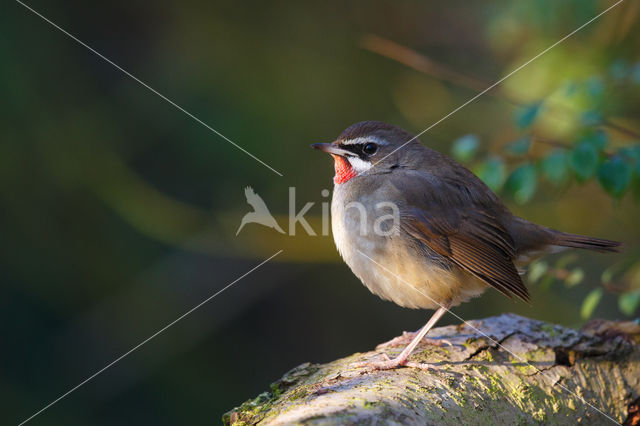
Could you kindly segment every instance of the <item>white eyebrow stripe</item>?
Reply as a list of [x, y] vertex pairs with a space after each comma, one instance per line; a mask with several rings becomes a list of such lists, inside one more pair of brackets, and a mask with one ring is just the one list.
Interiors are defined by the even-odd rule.
[[366, 137], [360, 137], [352, 139], [345, 140], [340, 142], [340, 144], [345, 145], [365, 144], [365, 143], [369, 142], [373, 142], [379, 145], [388, 145], [388, 142], [382, 139], [375, 136], [370, 136]]

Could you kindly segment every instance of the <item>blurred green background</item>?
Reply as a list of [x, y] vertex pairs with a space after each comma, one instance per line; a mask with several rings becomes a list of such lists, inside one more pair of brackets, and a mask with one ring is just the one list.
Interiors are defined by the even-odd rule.
[[[247, 225], [237, 238], [234, 234], [247, 207], [243, 187], [252, 185], [287, 231], [288, 187], [295, 186], [297, 210], [310, 201], [309, 221], [319, 233], [323, 189], [332, 188], [332, 160], [308, 148], [310, 143], [330, 141], [352, 122], [371, 119], [387, 121], [416, 134], [613, 3], [593, 0], [448, 1], [268, 2], [48, 2], [32, 0], [29, 5], [282, 173], [276, 175], [17, 3], [8, 2], [0, 16], [1, 136], [0, 149], [0, 292], [2, 424], [18, 423], [280, 249], [285, 252], [34, 419], [32, 424], [206, 424], [218, 422], [222, 413], [268, 388], [269, 383], [301, 362], [324, 362], [365, 349], [424, 323], [430, 312], [406, 310], [372, 296], [341, 261], [329, 236], [308, 236], [300, 226], [294, 238], [257, 225]], [[420, 138], [432, 148], [456, 155], [491, 183], [518, 215], [554, 228], [624, 241], [626, 250], [620, 255], [577, 254], [547, 258], [530, 280], [533, 305], [510, 301], [493, 291], [455, 310], [465, 320], [508, 312], [577, 327], [589, 316], [628, 320], [636, 316], [640, 285], [639, 163], [640, 105], [640, 2], [628, 0]], [[457, 322], [447, 315], [442, 324]]]

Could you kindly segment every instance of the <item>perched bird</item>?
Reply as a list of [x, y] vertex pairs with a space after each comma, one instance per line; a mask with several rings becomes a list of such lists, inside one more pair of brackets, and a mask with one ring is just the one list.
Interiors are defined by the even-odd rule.
[[257, 223], [274, 229], [283, 234], [284, 232], [271, 214], [265, 203], [259, 195], [257, 195], [251, 187], [245, 187], [245, 196], [248, 204], [253, 207], [254, 211], [245, 214], [241, 221], [241, 223], [236, 233], [236, 237], [243, 227], [248, 223]]
[[[349, 126], [333, 143], [313, 143], [312, 147], [331, 154], [335, 162], [334, 188], [331, 211], [333, 237], [338, 250], [353, 272], [371, 292], [404, 307], [437, 310], [428, 322], [396, 358], [368, 364], [375, 369], [388, 369], [415, 363], [408, 363], [408, 357], [416, 346], [449, 308], [478, 296], [491, 286], [507, 296], [529, 301], [529, 294], [516, 267], [538, 256], [570, 247], [606, 252], [617, 251], [618, 242], [562, 232], [538, 225], [514, 215], [487, 186], [468, 169], [445, 155], [424, 146], [414, 137], [402, 129], [382, 122], [366, 121]], [[440, 345], [442, 341], [426, 339], [427, 343]]]

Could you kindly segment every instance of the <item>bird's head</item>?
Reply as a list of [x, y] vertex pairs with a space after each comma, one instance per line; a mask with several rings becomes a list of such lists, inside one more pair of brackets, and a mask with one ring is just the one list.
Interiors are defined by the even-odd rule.
[[365, 121], [353, 125], [344, 130], [334, 142], [328, 143], [317, 143], [310, 146], [325, 152], [331, 154], [335, 162], [335, 169], [334, 184], [342, 184], [355, 177], [370, 174], [377, 174], [388, 173], [393, 169], [403, 167], [410, 163], [411, 148], [419, 143], [409, 133], [395, 126], [376, 121]]

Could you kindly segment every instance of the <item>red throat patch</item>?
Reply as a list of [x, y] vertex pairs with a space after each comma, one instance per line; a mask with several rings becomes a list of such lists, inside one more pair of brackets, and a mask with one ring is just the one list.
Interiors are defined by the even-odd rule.
[[346, 182], [357, 175], [356, 171], [353, 168], [348, 160], [343, 157], [336, 155], [332, 155], [334, 159], [335, 175], [333, 180], [335, 184], [341, 184]]

